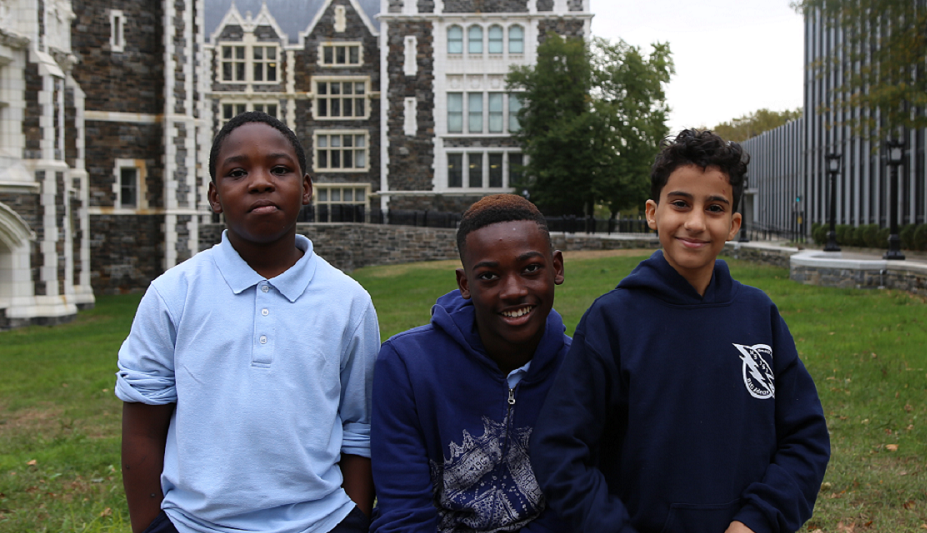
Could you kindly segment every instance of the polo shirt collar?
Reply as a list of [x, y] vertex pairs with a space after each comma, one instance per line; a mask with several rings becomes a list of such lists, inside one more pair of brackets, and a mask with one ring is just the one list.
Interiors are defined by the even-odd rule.
[[311, 241], [303, 235], [297, 234], [295, 242], [297, 248], [303, 251], [303, 256], [291, 267], [279, 275], [268, 280], [252, 269], [241, 257], [228, 240], [227, 230], [223, 230], [221, 243], [217, 247], [214, 259], [218, 269], [231, 290], [236, 294], [240, 293], [260, 283], [265, 281], [276, 289], [291, 302], [295, 302], [305, 291], [315, 271], [316, 265]]

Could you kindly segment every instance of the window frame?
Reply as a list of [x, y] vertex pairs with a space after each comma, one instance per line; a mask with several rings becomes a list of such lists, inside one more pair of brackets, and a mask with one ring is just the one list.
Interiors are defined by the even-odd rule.
[[[510, 55], [523, 55], [525, 52], [525, 27], [519, 24], [514, 24], [509, 27], [507, 32], [508, 36], [508, 46], [506, 47]], [[521, 32], [521, 36], [517, 39], [513, 39], [511, 31], [517, 29]], [[513, 50], [513, 43], [520, 43], [520, 50], [518, 51]]]
[[[359, 41], [327, 41], [319, 44], [318, 51], [318, 59], [317, 63], [320, 67], [331, 68], [344, 68], [359, 67], [364, 65], [364, 52], [363, 43]], [[345, 47], [345, 63], [337, 63], [337, 48]], [[350, 57], [350, 49], [357, 48], [357, 62], [353, 63], [349, 61]], [[326, 48], [332, 48], [332, 62], [327, 64], [325, 52]]]
[[[146, 183], [147, 171], [145, 160], [116, 158], [113, 164], [113, 177], [112, 188], [114, 195], [114, 210], [134, 213], [148, 208]], [[132, 190], [134, 195], [134, 203], [126, 204], [123, 195], [126, 188], [124, 181], [127, 171], [131, 171], [134, 183], [128, 188]]]
[[[484, 34], [483, 27], [478, 24], [471, 24], [467, 29], [466, 36], [467, 34], [467, 54], [472, 56], [483, 55], [484, 46], [483, 45]], [[475, 39], [474, 30], [478, 31], [479, 35], [478, 39]], [[478, 47], [478, 51], [474, 49]]]
[[[468, 134], [481, 134], [485, 132], [484, 125], [484, 92], [468, 92], [466, 101], [467, 131]], [[474, 109], [477, 102], [479, 103], [479, 110]]]
[[[463, 26], [457, 24], [453, 24], [447, 27], [447, 55], [462, 56], [464, 52], [464, 34], [465, 34]], [[456, 52], [451, 49], [452, 43], [459, 43], [459, 51]], [[452, 30], [459, 30], [459, 38], [452, 38]]]
[[[503, 55], [505, 48], [504, 42], [505, 32], [504, 28], [498, 24], [489, 25], [487, 32], [487, 51], [489, 55], [495, 55], [499, 56]], [[494, 39], [494, 30], [498, 30], [498, 37]], [[493, 51], [493, 46], [495, 43], [498, 47], [498, 51]]]
[[[363, 206], [365, 212], [369, 210], [371, 190], [371, 185], [368, 183], [357, 182], [345, 183], [319, 183], [317, 182], [313, 184], [314, 192], [312, 200], [312, 205], [314, 213], [314, 218], [316, 222], [326, 223], [331, 221], [331, 206], [338, 205]], [[344, 191], [348, 189], [352, 190], [352, 201], [344, 201]], [[363, 191], [363, 200], [360, 201], [356, 200], [357, 191]], [[321, 220], [322, 206], [326, 207], [326, 220]], [[332, 192], [337, 189], [338, 193], [339, 199], [334, 201]]]
[[[520, 158], [519, 166], [524, 166], [526, 157], [522, 152], [513, 150], [486, 148], [488, 149], [451, 149], [444, 154], [447, 171], [445, 184], [446, 190], [463, 191], [481, 191], [490, 192], [511, 189], [516, 186], [523, 188], [527, 186], [527, 179], [522, 176], [516, 174], [516, 182], [512, 182], [512, 156]], [[497, 170], [493, 170], [493, 163], [498, 163]], [[454, 169], [455, 163], [460, 163], [459, 169]], [[498, 186], [492, 183], [498, 178]], [[515, 194], [522, 194], [517, 189]]]
[[[258, 84], [276, 84], [280, 82], [278, 74], [279, 72], [279, 46], [272, 44], [255, 44], [249, 46], [251, 67], [249, 71], [252, 77], [251, 82]], [[261, 49], [263, 58], [259, 59], [255, 58], [255, 50]], [[274, 59], [267, 59], [266, 54], [268, 50], [273, 50]], [[272, 69], [275, 80], [268, 80], [268, 72]], [[259, 81], [255, 75], [258, 71], [258, 66], [260, 68], [262, 79]]]
[[[463, 134], [464, 126], [464, 105], [463, 92], [447, 92], [447, 130], [448, 134]], [[459, 110], [453, 109], [451, 104], [452, 100], [452, 95], [455, 100], [459, 100]], [[452, 130], [453, 118], [457, 118], [458, 120], [459, 128]]]
[[[245, 112], [252, 111], [261, 111], [280, 119], [280, 104], [278, 100], [270, 101], [258, 101], [234, 99], [228, 100], [220, 100], [219, 105], [219, 112], [217, 133], [231, 118]], [[231, 117], [226, 117], [226, 106], [236, 106], [239, 108], [238, 112], [233, 112]], [[276, 108], [273, 114], [266, 112], [266, 106], [273, 106]], [[255, 109], [260, 105], [261, 109]]]
[[[370, 104], [371, 80], [369, 76], [314, 76], [311, 80], [313, 99], [312, 105], [313, 119], [324, 121], [347, 120], [368, 120], [370, 116]], [[345, 100], [352, 102], [352, 113], [356, 112], [357, 101], [361, 101], [363, 106], [363, 114], [359, 116], [355, 114], [348, 116], [341, 114], [335, 117], [331, 113], [333, 99], [339, 101], [339, 107], [343, 113]], [[320, 104], [323, 99], [327, 102], [325, 117], [320, 114]], [[339, 94], [335, 95], [330, 92], [332, 84], [339, 84]], [[319, 90], [319, 83], [327, 84], [326, 92], [323, 97]], [[351, 84], [351, 94], [344, 93], [344, 84]], [[355, 92], [359, 83], [363, 85], [363, 94], [359, 95]]]
[[[370, 171], [370, 134], [368, 130], [352, 129], [320, 129], [314, 131], [312, 135], [313, 146], [312, 151], [313, 155], [312, 164], [314, 172], [337, 173], [364, 172]], [[342, 167], [320, 166], [320, 150], [324, 150], [330, 154], [325, 158], [329, 165], [333, 159], [330, 155], [334, 148], [342, 152], [339, 156], [339, 161], [345, 150], [350, 150], [354, 153], [363, 151], [365, 164], [361, 167], [353, 166], [348, 168]], [[334, 136], [340, 136], [342, 145], [345, 136], [352, 136], [352, 147], [343, 146], [332, 147], [329, 141]], [[356, 137], [362, 137], [365, 145], [359, 149], [356, 145]], [[320, 147], [319, 140], [321, 136], [327, 139], [325, 147]]]
[[[243, 43], [237, 42], [235, 43], [220, 43], [218, 47], [219, 49], [219, 65], [218, 74], [220, 83], [229, 84], [248, 84], [248, 68], [249, 46]], [[230, 73], [231, 79], [226, 79], [226, 65], [230, 66]], [[226, 50], [231, 50], [231, 57], [226, 57]], [[241, 57], [236, 57], [238, 54], [237, 50], [241, 50]], [[240, 68], [241, 70], [241, 79], [238, 79], [238, 74]]]
[[123, 52], [125, 45], [125, 17], [122, 10], [114, 9], [109, 10], [110, 30], [110, 50], [113, 52]]

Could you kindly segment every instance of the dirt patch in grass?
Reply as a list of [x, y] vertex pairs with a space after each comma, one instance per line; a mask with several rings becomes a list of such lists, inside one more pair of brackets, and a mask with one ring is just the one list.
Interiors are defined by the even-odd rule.
[[16, 434], [35, 433], [48, 434], [62, 430], [62, 417], [63, 409], [50, 404], [11, 411], [6, 405], [0, 404], [0, 413], [4, 413], [0, 419], [0, 438], [6, 437]]

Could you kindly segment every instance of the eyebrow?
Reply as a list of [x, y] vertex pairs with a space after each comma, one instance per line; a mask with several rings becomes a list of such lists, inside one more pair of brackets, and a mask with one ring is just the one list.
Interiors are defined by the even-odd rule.
[[[683, 197], [690, 200], [694, 199], [694, 195], [686, 192], [680, 191], [674, 191], [666, 193], [668, 198], [672, 196]], [[708, 201], [717, 202], [721, 202], [730, 205], [731, 201], [724, 196], [712, 195], [707, 198]]]
[[[523, 254], [517, 257], [516, 260], [520, 262], [536, 257], [542, 257], [545, 255], [540, 252], [536, 251], [531, 251]], [[498, 267], [499, 262], [495, 261], [490, 261], [482, 261], [472, 266], [473, 270], [480, 268], [489, 268]]]
[[[278, 153], [269, 153], [265, 155], [265, 159], [275, 159], [284, 158], [288, 160], [288, 162], [295, 162], [294, 158], [286, 152], [280, 152]], [[226, 165], [236, 163], [247, 160], [249, 158], [244, 155], [233, 155], [223, 160], [221, 164]]]

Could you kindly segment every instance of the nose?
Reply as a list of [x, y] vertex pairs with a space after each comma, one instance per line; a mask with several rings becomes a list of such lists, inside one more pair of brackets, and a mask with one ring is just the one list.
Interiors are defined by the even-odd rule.
[[508, 275], [503, 277], [502, 282], [502, 286], [500, 292], [500, 298], [504, 300], [519, 300], [527, 295], [527, 287], [526, 287], [523, 279], [517, 275]]
[[249, 191], [254, 192], [267, 192], [275, 190], [275, 179], [270, 169], [254, 169], [249, 175], [250, 180], [249, 185]]
[[693, 233], [697, 233], [705, 230], [706, 226], [705, 213], [700, 209], [692, 209], [687, 217], [684, 225], [686, 230]]

